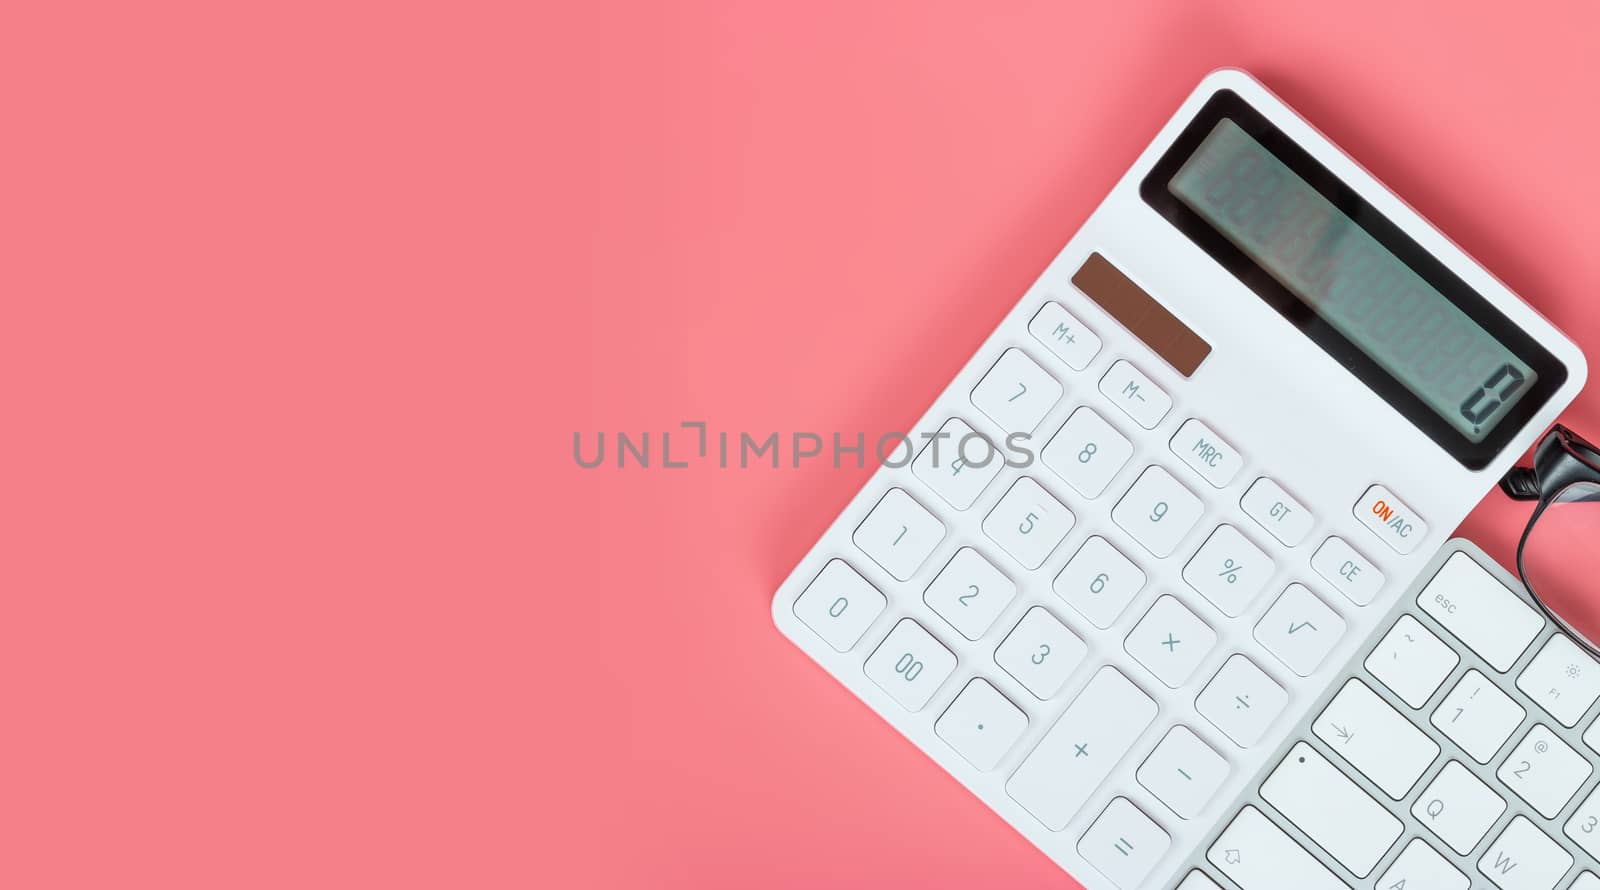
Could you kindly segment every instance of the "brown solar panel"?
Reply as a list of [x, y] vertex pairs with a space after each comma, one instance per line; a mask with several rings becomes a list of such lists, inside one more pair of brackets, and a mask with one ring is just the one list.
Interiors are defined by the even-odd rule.
[[1092, 253], [1072, 278], [1072, 283], [1184, 376], [1189, 377], [1211, 351], [1211, 346], [1175, 317], [1170, 312], [1099, 253]]

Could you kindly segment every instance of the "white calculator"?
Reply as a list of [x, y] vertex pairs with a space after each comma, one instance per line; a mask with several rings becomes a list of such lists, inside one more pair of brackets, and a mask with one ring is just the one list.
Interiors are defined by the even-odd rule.
[[[1417, 841], [1476, 885], [1512, 890], [1559, 885], [1521, 881], [1535, 869], [1485, 870], [1410, 814], [1417, 787], [1472, 776], [1508, 805], [1467, 853], [1537, 847], [1535, 833], [1575, 859], [1555, 880], [1569, 880], [1583, 865], [1543, 795], [1526, 816], [1517, 785], [1497, 778], [1512, 738], [1481, 761], [1494, 732], [1459, 740], [1432, 715], [1405, 719], [1438, 752], [1402, 795], [1398, 767], [1369, 767], [1347, 758], [1311, 720], [1335, 721], [1365, 742], [1378, 731], [1351, 726], [1359, 715], [1429, 706], [1462, 688], [1466, 669], [1524, 711], [1512, 733], [1536, 723], [1588, 760], [1594, 756], [1514, 686], [1534, 647], [1491, 642], [1499, 628], [1451, 629], [1481, 615], [1441, 589], [1456, 618], [1405, 607], [1459, 661], [1449, 687], [1423, 696], [1422, 681], [1363, 674], [1346, 712], [1325, 713], [1359, 664], [1396, 631], [1396, 610], [1460, 521], [1582, 388], [1587, 364], [1569, 340], [1245, 72], [1222, 70], [1208, 76], [821, 538], [775, 594], [773, 620], [790, 639], [1089, 889], [1373, 887]], [[1318, 775], [1284, 780], [1322, 790], [1348, 781], [1404, 826], [1389, 847], [1369, 839], [1354, 862], [1292, 806], [1265, 797], [1262, 779], [1305, 744]]]

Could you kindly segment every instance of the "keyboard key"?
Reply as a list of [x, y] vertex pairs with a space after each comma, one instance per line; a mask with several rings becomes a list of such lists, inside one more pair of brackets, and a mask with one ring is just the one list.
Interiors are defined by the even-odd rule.
[[1242, 498], [1240, 503], [1243, 511], [1286, 546], [1293, 547], [1298, 545], [1310, 531], [1315, 522], [1312, 514], [1270, 478], [1262, 477], [1256, 480]]
[[1058, 694], [1065, 682], [1088, 652], [1085, 643], [1045, 609], [1035, 606], [1029, 610], [997, 649], [995, 657], [997, 664], [1040, 700], [1047, 700]]
[[1535, 725], [1512, 752], [1497, 772], [1497, 778], [1546, 818], [1555, 818], [1592, 774], [1592, 768], [1588, 761], [1543, 725]]
[[797, 599], [793, 608], [796, 616], [838, 652], [845, 652], [854, 647], [871, 624], [886, 607], [886, 598], [843, 560], [832, 559]]
[[979, 677], [970, 681], [935, 724], [935, 732], [976, 768], [983, 771], [993, 770], [1025, 731], [1028, 724], [1028, 717], [986, 681]]
[[1187, 583], [1226, 615], [1236, 617], [1243, 613], [1265, 587], [1275, 568], [1270, 558], [1232, 526], [1223, 524], [1217, 528], [1185, 567], [1182, 574]]
[[1413, 888], [1417, 890], [1469, 890], [1470, 880], [1441, 855], [1420, 839], [1413, 839], [1379, 880], [1376, 886], [1383, 890]]
[[1476, 669], [1468, 671], [1431, 716], [1430, 721], [1480, 764], [1487, 764], [1521, 722], [1527, 712]]
[[898, 487], [887, 492], [853, 534], [853, 543], [897, 580], [908, 581], [945, 536], [945, 527], [936, 517]]
[[1402, 834], [1403, 823], [1307, 743], [1299, 741], [1261, 786], [1261, 796], [1318, 845], [1357, 876], [1366, 877]]
[[1600, 890], [1600, 877], [1597, 877], [1593, 872], [1585, 871], [1579, 876], [1570, 889], [1571, 890]]
[[1126, 360], [1116, 361], [1102, 378], [1099, 384], [1100, 391], [1144, 429], [1154, 429], [1170, 409], [1172, 398]]
[[1384, 584], [1384, 575], [1368, 560], [1341, 538], [1334, 536], [1328, 538], [1312, 557], [1311, 563], [1313, 570], [1351, 602], [1359, 606], [1368, 605], [1374, 600]]
[[956, 667], [957, 658], [911, 618], [901, 620], [868, 659], [865, 666], [866, 674], [906, 709], [914, 712], [923, 708]]
[[1207, 851], [1207, 860], [1228, 877], [1242, 890], [1350, 890], [1330, 870], [1269, 820], [1255, 806], [1245, 806]]
[[1544, 622], [1541, 616], [1486, 570], [1465, 553], [1457, 552], [1450, 557], [1417, 596], [1420, 607], [1498, 671], [1505, 672], [1516, 662], [1542, 629]]
[[1005, 790], [1016, 802], [1052, 831], [1062, 831], [1156, 717], [1157, 704], [1113, 667], [1103, 666], [1008, 780]]
[[1078, 853], [1117, 887], [1135, 890], [1150, 873], [1170, 845], [1170, 838], [1159, 826], [1125, 798], [1119, 797], [1111, 802], [1079, 841]]
[[1506, 808], [1506, 802], [1487, 785], [1453, 759], [1439, 773], [1413, 804], [1411, 814], [1452, 849], [1463, 855], [1468, 855], [1484, 837]]
[[1003, 549], [1027, 569], [1037, 569], [1066, 536], [1076, 521], [1069, 510], [1029, 477], [1017, 479], [1006, 494], [985, 518], [982, 525], [983, 531]]
[[1178, 688], [1186, 682], [1215, 645], [1217, 637], [1214, 631], [1174, 597], [1166, 594], [1158, 599], [1125, 640], [1125, 650], [1154, 674], [1158, 680], [1170, 688]]
[[995, 364], [971, 393], [971, 400], [976, 407], [992, 420], [1006, 433], [1032, 433], [1060, 398], [1063, 391], [1061, 384], [1018, 348], [1011, 348], [1006, 350]]
[[971, 547], [962, 547], [925, 591], [924, 601], [968, 640], [977, 640], [987, 632], [995, 620], [1016, 595], [1017, 589], [1014, 583]]
[[1600, 754], [1600, 719], [1596, 719], [1583, 734], [1582, 739], [1586, 746]]
[[1564, 833], [1579, 845], [1594, 858], [1600, 859], [1600, 787], [1596, 787], [1579, 806], [1565, 825]]
[[1140, 544], [1159, 558], [1169, 556], [1198, 521], [1205, 509], [1202, 502], [1161, 466], [1149, 466], [1112, 511], [1112, 519]]
[[1402, 799], [1441, 751], [1438, 745], [1363, 683], [1353, 678], [1348, 680], [1313, 723], [1313, 733], [1393, 799]]
[[1185, 820], [1196, 818], [1211, 801], [1229, 774], [1229, 763], [1185, 726], [1178, 725], [1173, 727], [1141, 765], [1136, 774], [1137, 780], [1176, 815]]
[[1092, 499], [1101, 495], [1114, 477], [1127, 463], [1134, 451], [1131, 442], [1090, 408], [1077, 408], [1042, 451], [1040, 457], [1041, 461], [1083, 496]]
[[1315, 672], [1343, 635], [1347, 624], [1342, 618], [1301, 584], [1292, 582], [1255, 627], [1254, 636], [1275, 657], [1299, 676], [1306, 677]]
[[1403, 555], [1411, 553], [1427, 535], [1427, 524], [1382, 485], [1372, 485], [1352, 509], [1355, 516], [1366, 527], [1392, 548]]
[[1600, 694], [1600, 666], [1566, 636], [1558, 633], [1552, 636], [1517, 679], [1516, 685], [1562, 725], [1574, 727]]
[[1101, 339], [1069, 313], [1058, 303], [1052, 301], [1045, 303], [1030, 322], [1029, 329], [1031, 334], [1074, 371], [1083, 371], [1101, 348]]
[[1196, 707], [1200, 714], [1241, 747], [1247, 748], [1259, 741], [1272, 722], [1287, 704], [1288, 696], [1282, 688], [1244, 656], [1236, 654], [1228, 659], [1197, 698]]
[[1364, 661], [1366, 669], [1412, 708], [1420, 708], [1435, 693], [1459, 662], [1457, 653], [1410, 615], [1403, 615]]
[[1102, 537], [1094, 536], [1087, 539], [1054, 580], [1053, 587], [1056, 594], [1089, 620], [1096, 628], [1105, 629], [1111, 626], [1143, 587], [1146, 581], [1145, 573]]
[[1178, 886], [1175, 890], [1223, 890], [1220, 886], [1204, 873], [1198, 870], [1192, 870]]
[[1169, 447], [1186, 464], [1214, 487], [1221, 488], [1229, 484], [1243, 465], [1243, 457], [1201, 421], [1191, 418], [1184, 423], [1169, 443]]
[[1573, 862], [1573, 858], [1525, 817], [1514, 816], [1502, 834], [1492, 843], [1478, 862], [1478, 869], [1502, 890], [1554, 890]]
[[950, 418], [943, 424], [936, 437], [926, 443], [912, 464], [913, 473], [944, 500], [957, 510], [964, 510], [971, 507], [985, 487], [998, 475], [1005, 464], [1005, 458], [988, 439], [976, 432], [964, 421], [958, 418]]

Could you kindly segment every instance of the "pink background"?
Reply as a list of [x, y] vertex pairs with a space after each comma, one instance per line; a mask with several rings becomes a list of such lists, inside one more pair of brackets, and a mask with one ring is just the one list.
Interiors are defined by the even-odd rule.
[[[578, 470], [572, 433], [660, 430], [694, 419], [724, 430], [884, 432], [914, 420], [1207, 69], [1231, 63], [1252, 70], [1600, 357], [1596, 34], [1600, 16], [1592, 2], [1449, 5], [1344, 1], [1303, 12], [1242, 3], [448, 3], [67, 3], [11, 3], [0, 26], [0, 400], [6, 429], [0, 455], [0, 884], [10, 887], [1071, 887], [1070, 880], [783, 641], [768, 621], [771, 592], [868, 473], [864, 470]], [[1464, 530], [1502, 555], [1526, 513], [1491, 496]], [[1585, 395], [1567, 417], [1577, 428], [1600, 432], [1600, 402]]]

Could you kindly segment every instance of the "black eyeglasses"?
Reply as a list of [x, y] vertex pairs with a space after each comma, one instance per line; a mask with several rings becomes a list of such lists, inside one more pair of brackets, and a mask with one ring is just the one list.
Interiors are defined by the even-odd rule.
[[1499, 483], [1502, 491], [1517, 501], [1538, 501], [1518, 544], [1517, 570], [1541, 610], [1591, 654], [1600, 657], [1600, 648], [1573, 625], [1600, 627], [1600, 602], [1590, 595], [1600, 588], [1600, 514], [1592, 503], [1600, 500], [1600, 449], [1558, 423], [1543, 437], [1535, 451], [1532, 467], [1513, 467]]

